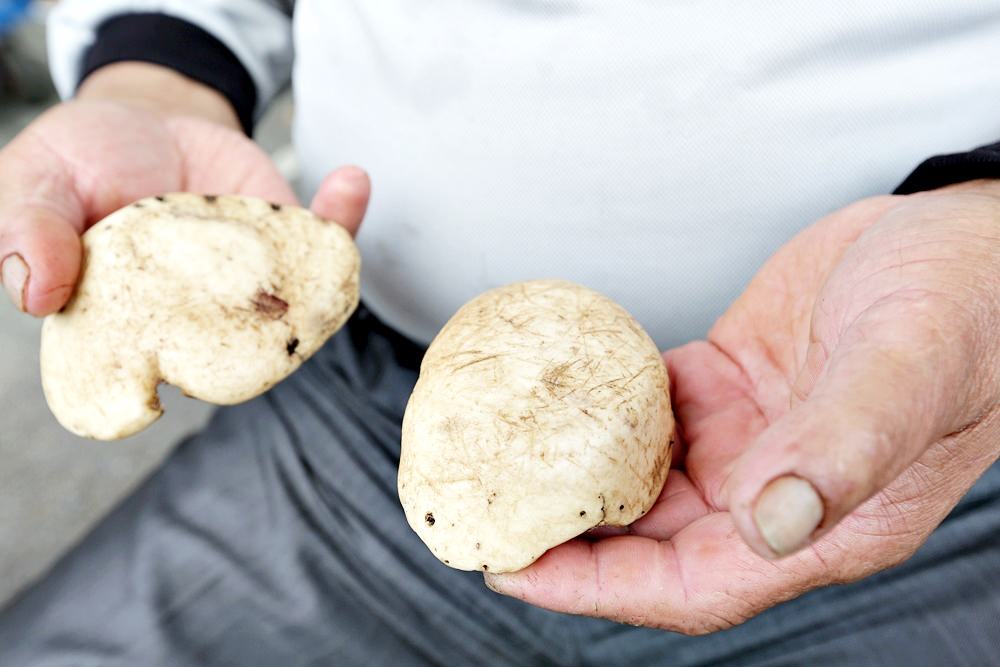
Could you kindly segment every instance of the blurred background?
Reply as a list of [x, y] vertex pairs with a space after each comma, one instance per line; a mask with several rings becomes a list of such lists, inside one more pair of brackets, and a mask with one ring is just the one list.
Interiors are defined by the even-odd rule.
[[[197, 429], [208, 418], [210, 407], [183, 397], [169, 387], [160, 391], [165, 413], [161, 420], [138, 436], [116, 443], [100, 443], [80, 439], [64, 431], [53, 418], [44, 401], [39, 376], [38, 356], [41, 322], [18, 313], [4, 295], [0, 294], [0, 533], [0, 606], [42, 573], [122, 497], [152, 470], [184, 435]], [[0, 149], [37, 116], [57, 102], [48, 74], [45, 59], [44, 18], [55, 2], [24, 0], [0, 0]], [[257, 128], [256, 139], [270, 152], [281, 170], [295, 183], [295, 161], [290, 145], [291, 99], [287, 93], [276, 102]]]

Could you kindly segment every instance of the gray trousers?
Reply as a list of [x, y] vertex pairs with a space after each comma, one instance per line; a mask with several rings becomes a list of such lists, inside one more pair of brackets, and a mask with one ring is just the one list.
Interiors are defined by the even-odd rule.
[[0, 662], [1, 666], [180, 665], [563, 665], [1000, 665], [1000, 468], [993, 467], [909, 563], [856, 584], [819, 590], [771, 610], [734, 629], [698, 638], [547, 612], [486, 590], [480, 574], [454, 571], [437, 562], [406, 525], [395, 491], [402, 412], [415, 378], [421, 350], [386, 328], [362, 308], [345, 328], [293, 376], [267, 394], [244, 405], [219, 410], [206, 430], [182, 443], [165, 464], [43, 579], [0, 614]]

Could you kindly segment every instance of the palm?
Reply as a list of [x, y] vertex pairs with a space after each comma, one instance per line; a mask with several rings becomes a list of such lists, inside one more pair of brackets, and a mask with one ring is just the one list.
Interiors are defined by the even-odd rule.
[[6, 288], [20, 293], [14, 302], [35, 315], [45, 315], [60, 309], [72, 293], [80, 266], [80, 234], [95, 222], [137, 199], [174, 191], [251, 195], [286, 204], [295, 203], [295, 196], [266, 154], [241, 134], [223, 126], [193, 117], [164, 115], [133, 105], [113, 101], [81, 99], [55, 107], [36, 121], [0, 152], [0, 260], [16, 253], [25, 273], [30, 269], [31, 279], [20, 278], [20, 289]]
[[211, 192], [252, 195], [292, 203], [295, 199], [289, 187], [263, 151], [243, 135], [217, 124], [188, 117], [164, 117], [156, 113], [107, 102], [73, 102], [76, 107], [59, 109], [57, 113], [73, 113], [73, 126], [57, 122], [51, 124], [54, 136], [45, 134], [48, 127], [44, 122], [34, 129], [46, 144], [52, 146], [64, 163], [78, 167], [74, 174], [84, 197], [91, 205], [91, 216], [100, 217], [141, 197], [172, 191]]
[[[960, 462], [949, 456], [949, 437], [937, 442], [881, 492], [869, 499], [812, 547], [780, 561], [768, 561], [752, 552], [738, 532], [731, 513], [726, 483], [737, 460], [764, 431], [787, 415], [798, 402], [808, 400], [831, 355], [899, 317], [912, 276], [903, 271], [886, 271], [896, 260], [891, 234], [866, 234], [863, 252], [848, 251], [863, 231], [884, 219], [900, 200], [887, 197], [866, 201], [831, 216], [799, 235], [772, 258], [704, 340], [675, 349], [664, 355], [670, 373], [681, 444], [661, 496], [650, 512], [628, 528], [628, 535], [577, 540], [550, 551], [528, 571], [529, 587], [513, 593], [546, 607], [689, 632], [706, 632], [737, 624], [768, 607], [821, 585], [858, 579], [902, 560], [916, 549], [990, 461]], [[959, 480], [942, 489], [941, 479]]]
[[114, 102], [81, 100], [56, 108], [27, 131], [9, 149], [35, 158], [23, 164], [36, 164], [41, 156], [45, 158], [47, 187], [76, 192], [90, 224], [136, 199], [172, 191], [183, 191], [253, 195], [286, 203], [294, 203], [294, 195], [266, 154], [244, 136], [220, 125], [190, 117], [166, 117], [151, 111]]

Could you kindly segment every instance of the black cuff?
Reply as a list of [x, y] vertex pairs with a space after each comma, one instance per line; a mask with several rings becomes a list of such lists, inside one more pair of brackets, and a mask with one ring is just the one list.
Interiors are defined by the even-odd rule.
[[98, 28], [96, 41], [84, 55], [80, 82], [99, 68], [120, 61], [142, 61], [168, 67], [190, 78], [213, 88], [226, 97], [234, 108], [244, 131], [250, 136], [253, 126], [253, 114], [257, 98], [256, 87], [246, 68], [225, 44], [203, 29], [187, 21], [166, 15], [151, 13], [118, 15], [109, 19]]
[[945, 186], [978, 179], [995, 178], [1000, 179], [1000, 143], [980, 147], [968, 152], [936, 156], [923, 161], [896, 189], [893, 194], [907, 194], [940, 188]]

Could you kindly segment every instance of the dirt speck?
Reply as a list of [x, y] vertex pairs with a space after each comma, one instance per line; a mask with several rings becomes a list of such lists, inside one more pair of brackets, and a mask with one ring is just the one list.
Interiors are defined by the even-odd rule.
[[436, 520], [431, 512], [426, 512], [424, 519], [428, 526], [432, 526], [435, 524]]
[[295, 353], [300, 342], [298, 338], [294, 338], [290, 339], [286, 345], [286, 350], [288, 355], [291, 356]]
[[154, 386], [153, 392], [147, 404], [149, 408], [155, 411], [161, 410], [161, 405], [159, 396], [157, 390], [158, 386], [163, 383], [163, 379], [159, 379]]
[[575, 362], [571, 361], [548, 367], [544, 372], [541, 379], [542, 383], [553, 397], [559, 394], [561, 389], [572, 389], [571, 384], [574, 379], [571, 372], [571, 368]]

